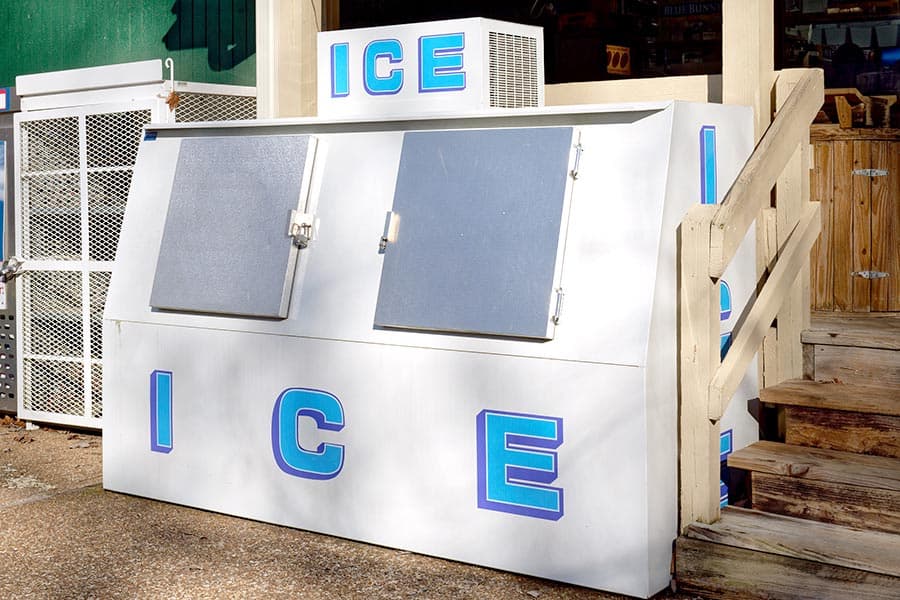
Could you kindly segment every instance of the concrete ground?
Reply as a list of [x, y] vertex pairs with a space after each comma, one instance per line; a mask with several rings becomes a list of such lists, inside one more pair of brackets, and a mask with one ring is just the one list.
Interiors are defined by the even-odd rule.
[[[101, 487], [101, 436], [49, 428], [26, 430], [23, 423], [0, 418], [0, 598], [106, 599], [111, 598], [252, 598], [367, 599], [373, 598], [606, 599], [623, 598], [579, 587], [482, 568], [105, 491]], [[665, 592], [656, 599], [686, 600], [690, 597]]]

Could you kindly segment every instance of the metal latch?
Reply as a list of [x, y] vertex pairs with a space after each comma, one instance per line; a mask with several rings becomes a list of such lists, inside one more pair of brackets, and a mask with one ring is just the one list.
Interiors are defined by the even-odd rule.
[[396, 243], [400, 222], [400, 218], [397, 213], [390, 211], [386, 213], [383, 234], [379, 242], [379, 253], [381, 254], [385, 253], [389, 243]]
[[883, 177], [888, 175], [888, 170], [878, 169], [873, 169], [869, 168], [867, 169], [856, 169], [852, 171], [852, 175], [856, 175], [874, 177]]
[[880, 279], [889, 277], [889, 273], [885, 272], [868, 270], [870, 271], [860, 271], [852, 272], [851, 275], [860, 277], [869, 280]]
[[560, 321], [564, 298], [564, 292], [562, 288], [558, 288], [556, 291], [557, 296], [554, 314], [552, 318], [553, 325], [558, 325]]
[[575, 147], [575, 159], [573, 167], [570, 174], [572, 176], [573, 180], [577, 180], [579, 175], [580, 162], [583, 150], [583, 147], [579, 138], [579, 140]]
[[301, 249], [305, 249], [314, 237], [315, 225], [315, 219], [314, 215], [307, 213], [300, 213], [293, 209], [291, 212], [288, 234], [292, 239], [295, 246]]
[[23, 273], [22, 265], [22, 261], [14, 256], [10, 256], [7, 260], [3, 261], [2, 266], [0, 266], [0, 280], [5, 284]]

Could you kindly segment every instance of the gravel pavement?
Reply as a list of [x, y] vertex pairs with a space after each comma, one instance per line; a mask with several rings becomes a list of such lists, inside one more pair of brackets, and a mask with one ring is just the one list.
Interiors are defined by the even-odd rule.
[[[623, 597], [582, 588], [345, 540], [105, 491], [101, 487], [101, 436], [49, 428], [26, 430], [23, 422], [0, 418], [0, 598], [101, 599], [130, 598], [276, 598], [333, 599], [461, 598], [486, 599], [614, 599]], [[691, 597], [664, 592], [655, 600], [687, 600]]]

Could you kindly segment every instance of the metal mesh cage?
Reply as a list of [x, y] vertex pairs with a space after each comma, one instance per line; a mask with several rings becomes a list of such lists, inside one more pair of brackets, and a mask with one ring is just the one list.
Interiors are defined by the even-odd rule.
[[25, 274], [19, 279], [23, 298], [22, 311], [22, 344], [23, 352], [30, 356], [78, 358], [83, 357], [84, 347], [82, 318], [81, 273], [77, 271], [34, 271]]
[[490, 106], [504, 108], [537, 107], [539, 102], [537, 40], [532, 37], [490, 31], [489, 36], [489, 86]]
[[24, 358], [23, 363], [23, 406], [28, 410], [67, 415], [84, 415], [84, 370], [81, 361], [72, 361]]
[[180, 101], [175, 111], [176, 122], [227, 121], [225, 120], [248, 120], [256, 118], [256, 98], [252, 96], [245, 96], [188, 92], [179, 92]]
[[22, 124], [20, 142], [21, 168], [25, 171], [33, 172], [62, 170], [79, 168], [78, 121], [77, 117], [64, 117], [35, 121], [29, 121]]
[[97, 419], [102, 417], [103, 400], [102, 395], [102, 363], [99, 361], [92, 361], [91, 366], [91, 417]]
[[70, 117], [22, 119], [20, 126], [21, 184], [19, 245], [22, 259], [44, 261], [43, 269], [27, 271], [21, 278], [19, 299], [21, 318], [22, 412], [39, 411], [41, 421], [49, 414], [60, 415], [57, 422], [86, 425], [102, 417], [102, 315], [143, 125], [152, 122], [150, 109], [105, 111], [88, 107], [71, 110], [79, 114]]
[[21, 215], [21, 257], [25, 260], [79, 260], [81, 256], [81, 239], [80, 179], [77, 171], [73, 172], [22, 174], [19, 200]]
[[141, 127], [151, 122], [149, 109], [141, 111], [127, 111], [110, 113], [90, 114], [86, 116], [86, 144], [88, 168], [105, 167], [131, 167], [135, 162], [139, 144]]
[[89, 274], [90, 298], [90, 346], [91, 358], [96, 359], [102, 358], [102, 322], [107, 292], [111, 276], [111, 272], [104, 272], [96, 271]]
[[88, 231], [89, 259], [93, 261], [114, 261], [132, 176], [132, 169], [125, 170], [111, 170], [88, 173]]
[[[20, 417], [81, 426], [99, 426], [103, 410], [102, 387], [102, 324], [103, 312], [143, 126], [152, 122], [151, 108], [159, 102], [156, 97], [134, 100], [126, 110], [89, 106], [54, 111], [51, 116], [24, 113], [18, 123], [20, 156], [17, 248], [23, 260], [43, 262], [37, 270], [27, 268], [17, 289], [22, 339], [0, 338], [6, 352], [18, 349], [21, 376], [19, 406]], [[251, 119], [257, 117], [255, 96], [205, 93], [216, 89], [206, 85], [206, 92], [181, 92], [175, 120], [182, 122]], [[0, 395], [8, 383], [13, 389], [12, 373], [7, 379], [0, 364]]]

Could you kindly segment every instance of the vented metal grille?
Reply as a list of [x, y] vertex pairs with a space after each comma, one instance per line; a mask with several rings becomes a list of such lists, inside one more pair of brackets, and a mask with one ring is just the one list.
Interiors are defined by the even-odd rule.
[[27, 267], [19, 282], [21, 378], [20, 416], [45, 420], [52, 414], [58, 423], [88, 425], [102, 418], [102, 316], [143, 125], [151, 123], [150, 109], [100, 112], [82, 107], [72, 117], [23, 119], [20, 123], [20, 138], [28, 144], [23, 144], [20, 175], [19, 234], [20, 254], [25, 261], [41, 261], [41, 268]]
[[537, 40], [532, 37], [490, 31], [489, 36], [489, 86], [490, 106], [504, 108], [537, 107], [539, 102]]
[[13, 400], [16, 398], [15, 381], [15, 360], [16, 356], [15, 343], [15, 315], [10, 314], [8, 315], [0, 315], [0, 351], [0, 400], [8, 399]]
[[175, 111], [176, 122], [226, 121], [231, 120], [250, 120], [256, 118], [256, 98], [252, 96], [243, 96], [219, 94], [209, 94], [190, 92], [179, 92], [180, 101]]

